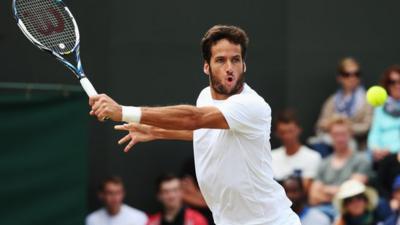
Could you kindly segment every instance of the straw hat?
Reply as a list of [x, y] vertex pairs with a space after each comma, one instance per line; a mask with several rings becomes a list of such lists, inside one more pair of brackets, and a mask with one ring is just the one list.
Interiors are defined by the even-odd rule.
[[359, 195], [364, 193], [368, 200], [368, 202], [367, 209], [371, 211], [375, 209], [378, 203], [379, 199], [377, 192], [373, 189], [366, 186], [362, 183], [360, 181], [354, 180], [348, 180], [341, 185], [338, 192], [335, 196], [333, 202], [334, 206], [342, 213], [346, 212], [343, 206], [343, 200], [347, 198]]

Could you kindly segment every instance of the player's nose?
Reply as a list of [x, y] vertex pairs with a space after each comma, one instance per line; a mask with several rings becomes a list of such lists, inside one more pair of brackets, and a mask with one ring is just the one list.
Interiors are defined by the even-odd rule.
[[230, 75], [233, 74], [233, 66], [231, 62], [228, 62], [226, 65], [226, 73]]

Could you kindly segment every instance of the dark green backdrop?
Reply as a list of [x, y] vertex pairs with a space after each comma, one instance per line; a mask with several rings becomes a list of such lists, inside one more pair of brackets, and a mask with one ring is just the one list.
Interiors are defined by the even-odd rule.
[[[215, 1], [211, 0], [197, 1], [178, 0], [172, 1], [140, 1], [118, 0], [108, 1], [87, 0], [83, 1], [66, 1], [77, 19], [81, 30], [83, 63], [89, 76], [98, 90], [109, 94], [122, 104], [147, 105], [160, 105], [182, 103], [194, 104], [197, 94], [207, 83], [207, 78], [203, 75], [199, 43], [203, 33], [212, 25], [220, 23], [236, 24], [244, 28], [250, 37], [247, 80], [270, 104], [274, 114], [284, 107], [296, 108], [304, 128], [304, 138], [312, 134], [314, 124], [323, 100], [336, 89], [335, 68], [339, 58], [349, 55], [359, 58], [362, 62], [365, 82], [370, 85], [376, 82], [384, 68], [394, 63], [400, 63], [400, 44], [399, 15], [400, 1], [395, 0], [379, 1], [322, 1], [318, 0], [296, 1], [287, 0], [265, 1]], [[157, 207], [153, 191], [154, 178], [163, 171], [179, 171], [183, 160], [192, 155], [191, 143], [169, 142], [158, 142], [138, 145], [132, 153], [124, 154], [116, 142], [122, 135], [112, 129], [113, 123], [100, 123], [90, 118], [90, 133], [88, 195], [89, 211], [99, 207], [95, 193], [96, 186], [103, 177], [109, 174], [120, 174], [126, 181], [128, 190], [127, 203], [152, 213]], [[68, 71], [54, 60], [36, 50], [22, 35], [12, 20], [9, 1], [2, 1], [0, 5], [0, 61], [2, 69], [0, 81], [15, 81], [77, 84]], [[84, 116], [88, 111], [88, 106], [83, 106]], [[279, 144], [273, 139], [273, 146]]]
[[0, 116], [1, 120], [0, 133], [0, 175], [1, 179], [0, 186], [0, 224], [9, 225], [55, 224], [60, 225], [71, 225], [82, 224], [86, 210], [87, 162], [88, 135], [87, 116], [85, 108], [86, 98], [81, 94], [76, 94], [65, 97], [59, 94], [44, 93], [18, 94], [4, 94], [0, 95]]

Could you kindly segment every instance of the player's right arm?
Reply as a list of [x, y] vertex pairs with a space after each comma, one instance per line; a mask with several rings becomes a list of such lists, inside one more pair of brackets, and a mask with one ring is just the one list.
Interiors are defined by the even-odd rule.
[[143, 124], [129, 123], [130, 124], [117, 125], [114, 129], [119, 130], [129, 131], [128, 134], [118, 141], [119, 145], [125, 143], [129, 141], [127, 145], [124, 150], [126, 152], [130, 150], [135, 144], [142, 142], [146, 142], [156, 140], [178, 140], [189, 141], [193, 140], [193, 131], [189, 130], [169, 130]]

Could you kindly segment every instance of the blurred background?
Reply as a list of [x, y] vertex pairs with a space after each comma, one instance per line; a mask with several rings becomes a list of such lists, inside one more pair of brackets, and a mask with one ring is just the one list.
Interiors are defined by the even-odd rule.
[[[362, 82], [368, 87], [377, 83], [385, 68], [400, 61], [399, 1], [320, 1], [316, 0], [300, 1], [182, 1], [98, 1], [91, 0], [66, 2], [76, 18], [80, 28], [82, 60], [86, 73], [98, 91], [109, 95], [124, 105], [143, 105], [194, 104], [198, 94], [208, 83], [208, 79], [202, 72], [202, 61], [200, 49], [200, 40], [205, 31], [214, 24], [231, 24], [240, 26], [248, 33], [250, 40], [247, 62], [247, 81], [272, 107], [274, 117], [279, 110], [289, 107], [296, 109], [303, 130], [302, 141], [314, 134], [314, 127], [324, 100], [337, 89], [336, 76], [337, 63], [342, 57], [353, 56], [360, 61], [362, 69]], [[117, 141], [123, 134], [113, 130], [114, 122], [101, 123], [89, 116], [88, 98], [81, 90], [77, 81], [64, 66], [36, 49], [21, 33], [12, 17], [10, 0], [0, 2], [0, 113], [2, 120], [0, 127], [0, 172], [2, 179], [0, 186], [0, 224], [82, 224], [87, 214], [100, 207], [96, 192], [100, 181], [111, 174], [123, 177], [127, 192], [126, 203], [149, 213], [154, 213], [159, 207], [155, 194], [154, 182], [157, 176], [166, 171], [180, 174], [185, 161], [193, 156], [191, 142], [160, 141], [137, 145], [133, 151], [124, 154]], [[273, 147], [277, 147], [280, 143], [272, 136]]]

